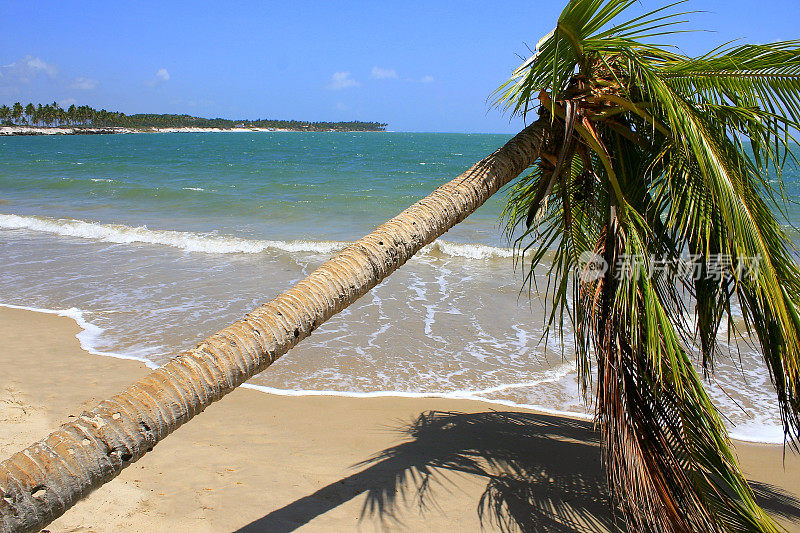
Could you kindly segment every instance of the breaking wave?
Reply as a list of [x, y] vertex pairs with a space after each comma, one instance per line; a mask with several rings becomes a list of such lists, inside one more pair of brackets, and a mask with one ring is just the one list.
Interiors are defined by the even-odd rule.
[[[20, 229], [63, 236], [81, 238], [121, 244], [145, 244], [170, 246], [192, 252], [230, 254], [254, 254], [268, 251], [301, 252], [324, 254], [332, 254], [342, 250], [351, 243], [342, 241], [274, 240], [247, 239], [234, 236], [182, 231], [151, 229], [146, 226], [132, 226], [121, 224], [107, 224], [67, 218], [55, 218], [9, 214], [0, 214], [0, 229]], [[438, 240], [421, 250], [423, 254], [478, 259], [508, 258], [513, 255], [513, 249], [476, 244], [461, 244]]]

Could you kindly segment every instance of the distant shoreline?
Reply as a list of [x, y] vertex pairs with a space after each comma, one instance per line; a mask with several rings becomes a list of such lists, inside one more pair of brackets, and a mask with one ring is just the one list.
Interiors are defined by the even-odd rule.
[[[228, 133], [277, 132], [310, 132], [306, 129], [266, 128], [250, 127], [218, 128], [183, 127], [163, 127], [137, 128], [113, 127], [48, 127], [26, 126], [0, 126], [0, 136], [31, 136], [54, 135], [98, 135], [144, 133], [205, 133], [209, 132]], [[366, 130], [351, 130], [334, 129], [321, 132], [362, 132]], [[386, 132], [383, 130], [370, 130], [366, 132]], [[320, 133], [319, 129], [311, 132]]]

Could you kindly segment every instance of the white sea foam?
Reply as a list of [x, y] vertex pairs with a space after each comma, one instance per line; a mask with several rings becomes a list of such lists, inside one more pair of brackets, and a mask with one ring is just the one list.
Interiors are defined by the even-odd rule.
[[454, 243], [441, 240], [437, 240], [423, 250], [423, 253], [437, 252], [443, 255], [473, 259], [481, 259], [508, 258], [513, 257], [515, 251], [511, 248], [506, 248], [477, 244], [468, 244]]
[[90, 322], [85, 318], [86, 312], [75, 307], [61, 310], [40, 308], [10, 304], [0, 303], [0, 307], [24, 310], [47, 314], [52, 314], [70, 318], [75, 321], [81, 330], [76, 336], [82, 349], [91, 354], [102, 356], [128, 360], [134, 360], [142, 362], [147, 366], [151, 368], [157, 368], [158, 365], [147, 359], [145, 352], [125, 354], [100, 350], [97, 347], [100, 339], [105, 330], [102, 328]]
[[256, 390], [267, 393], [284, 396], [332, 396], [358, 398], [394, 397], [407, 398], [441, 398], [446, 399], [469, 400], [500, 405], [513, 408], [520, 408], [533, 410], [543, 413], [564, 416], [586, 420], [591, 420], [590, 416], [585, 414], [553, 409], [537, 405], [520, 404], [511, 401], [481, 397], [476, 391], [464, 390], [441, 392], [414, 392], [391, 390], [363, 392], [327, 390], [293, 389], [283, 389], [246, 383], [240, 387]]
[[[536, 404], [521, 403], [483, 396], [486, 391], [460, 390], [441, 392], [412, 392], [391, 390], [364, 392], [325, 390], [291, 389], [283, 389], [247, 383], [241, 387], [282, 396], [330, 396], [360, 398], [394, 397], [409, 398], [436, 398], [460, 400], [469, 400], [504, 406], [514, 409], [527, 409], [556, 416], [563, 416], [588, 421], [594, 418], [589, 414], [553, 408]], [[745, 424], [741, 424], [730, 430], [730, 437], [740, 441], [769, 444], [783, 444], [784, 440], [782, 428], [774, 424], [755, 422]], [[544, 379], [533, 382], [506, 384], [492, 389], [505, 390], [535, 385], [550, 381], [550, 379]]]
[[568, 362], [550, 370], [546, 371], [540, 379], [519, 383], [503, 384], [488, 388], [470, 392], [474, 395], [485, 395], [515, 389], [533, 387], [546, 383], [550, 383], [558, 381], [564, 378], [573, 370], [575, 366], [572, 362]]
[[348, 243], [329, 241], [291, 241], [249, 240], [232, 236], [201, 234], [203, 233], [150, 229], [145, 226], [131, 226], [120, 224], [105, 224], [73, 219], [55, 219], [44, 217], [0, 214], [0, 228], [13, 229], [23, 229], [65, 236], [98, 240], [104, 242], [127, 244], [153, 244], [170, 246], [193, 252], [218, 253], [260, 253], [271, 249], [289, 252], [301, 252], [332, 253], [344, 248]]
[[[64, 236], [91, 239], [107, 242], [123, 244], [144, 244], [165, 245], [193, 252], [216, 253], [228, 254], [233, 253], [255, 254], [271, 250], [289, 252], [304, 252], [324, 254], [332, 254], [342, 250], [351, 243], [341, 241], [275, 240], [244, 239], [239, 237], [170, 230], [151, 229], [145, 226], [132, 226], [121, 224], [106, 224], [66, 218], [59, 219], [36, 216], [23, 216], [12, 214], [0, 214], [0, 228], [11, 229], [22, 229]], [[487, 259], [512, 257], [513, 249], [476, 244], [459, 244], [438, 240], [423, 249], [422, 254], [434, 254], [471, 259]]]
[[[568, 375], [572, 367], [572, 363], [565, 363], [547, 372], [539, 379], [525, 382], [501, 384], [493, 387], [473, 390], [457, 390], [442, 392], [415, 392], [395, 390], [372, 391], [368, 392], [302, 389], [283, 389], [246, 383], [242, 387], [276, 395], [289, 396], [332, 396], [358, 398], [392, 397], [415, 398], [437, 398], [479, 401], [508, 407], [529, 409], [548, 414], [590, 420], [591, 416], [584, 413], [554, 409], [546, 406], [522, 403], [492, 398], [490, 394], [509, 390], [536, 386], [545, 383], [559, 381]], [[67, 317], [73, 319], [82, 330], [76, 335], [82, 349], [93, 355], [140, 361], [150, 368], [156, 368], [160, 365], [148, 360], [145, 353], [130, 353], [126, 354], [101, 350], [97, 348], [100, 339], [105, 330], [86, 319], [86, 311], [76, 308], [58, 310], [0, 303], [0, 307], [25, 310]], [[732, 438], [744, 441], [777, 444], [784, 443], [783, 430], [778, 426], [758, 420], [753, 421], [738, 426], [730, 432]]]
[[114, 179], [104, 178], [91, 178], [89, 179], [93, 182], [110, 182], [108, 183], [115, 182], [115, 180]]
[[766, 423], [762, 421], [754, 421], [738, 425], [730, 431], [731, 438], [742, 441], [759, 443], [782, 444], [785, 442], [783, 428], [779, 425]]
[[183, 187], [182, 190], [183, 190], [197, 191], [202, 192], [206, 190], [204, 188], [190, 187]]

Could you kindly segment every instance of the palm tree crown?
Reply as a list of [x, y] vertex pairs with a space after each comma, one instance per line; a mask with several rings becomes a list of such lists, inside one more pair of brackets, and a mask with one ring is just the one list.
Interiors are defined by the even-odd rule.
[[623, 22], [617, 20], [634, 0], [571, 0], [559, 17], [556, 28], [539, 42], [534, 53], [496, 93], [497, 103], [519, 116], [535, 110], [549, 127], [548, 144], [531, 173], [513, 187], [505, 213], [510, 234], [521, 227], [517, 248], [530, 253], [526, 281], [532, 282], [534, 267], [551, 256], [548, 326], [563, 332], [566, 320], [572, 324], [583, 393], [593, 390], [611, 491], [633, 530], [773, 531], [776, 527], [756, 504], [731, 451], [726, 431], [693, 364], [694, 359], [708, 372], [723, 350], [718, 334], [724, 320], [736, 339], [734, 309], [741, 309], [743, 336], [755, 334], [774, 382], [787, 438], [795, 444], [800, 432], [800, 278], [792, 243], [774, 216], [785, 207], [786, 193], [768, 179], [770, 172], [780, 174], [800, 122], [800, 41], [721, 47], [695, 59], [681, 54], [673, 47], [651, 43], [651, 39], [680, 31], [681, 16], [672, 5]]

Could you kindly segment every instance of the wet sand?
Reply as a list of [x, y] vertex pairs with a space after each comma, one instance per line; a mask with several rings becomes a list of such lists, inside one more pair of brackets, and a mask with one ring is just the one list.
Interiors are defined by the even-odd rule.
[[[563, 531], [614, 530], [614, 525], [606, 506], [596, 438], [587, 422], [467, 400], [393, 398], [285, 397], [238, 389], [170, 436], [153, 451], [48, 527], [48, 531], [254, 531], [479, 531], [479, 503], [490, 482], [512, 502], [523, 498], [537, 510], [528, 526], [534, 530]], [[3, 458], [47, 434], [61, 422], [116, 392], [148, 370], [140, 363], [90, 355], [81, 349], [75, 336], [81, 329], [69, 318], [0, 307], [0, 452]], [[764, 504], [790, 531], [800, 531], [800, 457], [779, 446], [735, 443], [742, 466]], [[430, 473], [429, 489], [421, 501], [416, 487], [426, 471]], [[485, 530], [499, 530], [490, 511], [483, 515]], [[424, 417], [409, 435], [408, 424], [433, 410], [439, 414]], [[512, 466], [529, 474], [523, 477], [512, 476]], [[501, 463], [492, 469], [487, 459]]]

